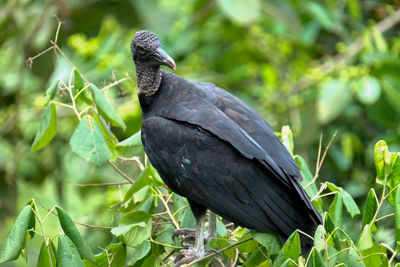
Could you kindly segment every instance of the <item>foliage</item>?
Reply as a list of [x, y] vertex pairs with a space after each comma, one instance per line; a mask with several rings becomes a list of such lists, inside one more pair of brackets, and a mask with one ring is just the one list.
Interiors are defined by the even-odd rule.
[[[218, 239], [206, 245], [219, 250], [219, 254], [202, 261], [203, 266], [218, 258], [229, 264], [235, 263], [247, 266], [272, 266], [283, 265], [332, 266], [340, 264], [374, 266], [393, 264], [398, 261], [400, 229], [399, 153], [389, 152], [387, 141], [392, 151], [400, 151], [400, 129], [395, 119], [400, 115], [399, 37], [396, 33], [398, 14], [390, 4], [379, 2], [362, 2], [353, 0], [297, 1], [224, 0], [158, 1], [27, 1], [7, 1], [1, 4], [0, 69], [0, 211], [1, 262], [19, 259], [9, 264], [49, 266], [56, 261], [59, 265], [120, 266], [126, 261], [131, 266], [170, 264], [181, 244], [171, 238], [173, 229], [179, 227], [194, 227], [194, 219], [186, 201], [164, 187], [158, 175], [145, 158], [140, 140], [140, 110], [134, 90], [135, 77], [129, 49], [130, 40], [137, 29], [148, 28], [160, 36], [165, 49], [177, 62], [177, 74], [196, 81], [211, 81], [231, 91], [257, 109], [275, 129], [287, 123], [292, 127], [284, 127], [278, 135], [297, 161], [304, 177], [302, 184], [318, 209], [324, 214], [324, 225], [318, 228], [310, 254], [299, 256], [297, 232], [293, 234], [282, 248], [275, 235], [249, 232], [218, 218]], [[320, 132], [329, 137], [336, 129], [339, 133], [326, 154], [318, 138]], [[64, 23], [60, 24], [50, 15], [55, 12]]]

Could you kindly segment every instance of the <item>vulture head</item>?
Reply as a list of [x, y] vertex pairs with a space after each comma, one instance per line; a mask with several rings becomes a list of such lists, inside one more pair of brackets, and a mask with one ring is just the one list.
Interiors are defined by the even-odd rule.
[[157, 68], [164, 65], [174, 70], [176, 69], [176, 65], [173, 59], [164, 51], [160, 42], [156, 35], [147, 30], [137, 31], [132, 40], [131, 47], [132, 56], [136, 66], [141, 65], [145, 65], [150, 67]]

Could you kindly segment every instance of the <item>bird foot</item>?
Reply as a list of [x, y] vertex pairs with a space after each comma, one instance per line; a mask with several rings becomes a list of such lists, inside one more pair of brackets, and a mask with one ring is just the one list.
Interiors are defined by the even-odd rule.
[[216, 252], [217, 251], [212, 249], [210, 250], [204, 250], [196, 251], [193, 246], [194, 245], [185, 245], [184, 248], [180, 250], [174, 261], [174, 267], [178, 267], [184, 264], [187, 264], [192, 262], [197, 259]]
[[[195, 236], [196, 230], [194, 229], [186, 228], [182, 228], [180, 229], [176, 229], [173, 234], [172, 237], [175, 241], [175, 237], [182, 236], [181, 244], [192, 242], [196, 241], [195, 240]], [[205, 234], [204, 241], [204, 243], [207, 243], [209, 238], [208, 239], [208, 234]]]

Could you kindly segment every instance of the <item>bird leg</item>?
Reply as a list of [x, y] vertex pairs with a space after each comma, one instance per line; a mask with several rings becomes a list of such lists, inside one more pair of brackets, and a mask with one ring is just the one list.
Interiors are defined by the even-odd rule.
[[216, 222], [217, 218], [215, 213], [209, 210], [208, 219], [208, 225], [207, 242], [210, 238], [212, 239], [216, 239], [217, 235], [216, 230]]
[[198, 258], [202, 257], [215, 251], [213, 250], [205, 250], [204, 247], [205, 242], [204, 233], [205, 220], [205, 216], [204, 215], [197, 219], [196, 220], [195, 242], [194, 246], [192, 245], [187, 245], [182, 249], [179, 252], [177, 256], [174, 261], [175, 263], [175, 267], [181, 266], [182, 264], [186, 264], [191, 262]]
[[[181, 228], [175, 230], [172, 237], [174, 239], [179, 236], [183, 236], [181, 242], [182, 244], [195, 241], [195, 239], [196, 229], [186, 228]], [[216, 238], [216, 214], [211, 211], [209, 211], [208, 222], [208, 230], [204, 235], [204, 243], [207, 243], [211, 238], [214, 239]]]

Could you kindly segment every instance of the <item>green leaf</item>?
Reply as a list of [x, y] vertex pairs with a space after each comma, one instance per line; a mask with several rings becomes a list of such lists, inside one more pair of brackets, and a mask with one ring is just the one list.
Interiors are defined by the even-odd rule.
[[357, 248], [362, 251], [370, 248], [374, 246], [373, 245], [372, 233], [369, 225], [367, 223], [363, 229], [363, 230], [360, 236], [359, 240], [357, 244]]
[[148, 213], [141, 211], [132, 211], [127, 213], [121, 218], [120, 222], [120, 226], [116, 227], [111, 230], [111, 233], [118, 237], [122, 237], [126, 244], [130, 246], [134, 246], [138, 245], [144, 241], [148, 239], [151, 233], [152, 226], [151, 221], [152, 223], [152, 217]]
[[278, 254], [281, 248], [281, 243], [279, 239], [275, 233], [265, 233], [255, 232], [254, 231], [253, 236], [256, 241], [267, 249], [269, 255], [273, 255]]
[[331, 121], [339, 116], [348, 104], [351, 99], [351, 91], [347, 86], [346, 82], [339, 79], [334, 79], [326, 82], [322, 84], [318, 99], [318, 110], [317, 115], [320, 123], [325, 124]]
[[[27, 239], [32, 239], [34, 237], [35, 233], [35, 229], [36, 217], [31, 215], [28, 227], [27, 235]], [[34, 202], [35, 201], [31, 200], [26, 204], [29, 205], [30, 205], [33, 210], [34, 207]]]
[[37, 264], [38, 267], [45, 267], [56, 266], [57, 261], [56, 259], [55, 252], [55, 248], [52, 242], [50, 242], [48, 249], [49, 249], [51, 260], [52, 265], [50, 264], [50, 260], [48, 251], [47, 251], [45, 242], [43, 242], [41, 247]]
[[56, 108], [54, 103], [52, 103], [46, 107], [44, 115], [42, 119], [31, 148], [31, 152], [34, 152], [48, 145], [54, 137], [56, 133], [57, 124], [56, 117]]
[[84, 267], [84, 264], [80, 257], [80, 256], [77, 250], [72, 242], [69, 238], [68, 236], [60, 235], [59, 234], [58, 243], [58, 247], [59, 261], [57, 266], [60, 267], [68, 267], [72, 266], [77, 267]]
[[374, 241], [373, 246], [373, 247], [362, 251], [364, 265], [368, 267], [383, 266], [389, 266], [388, 264], [387, 251], [385, 247], [379, 245], [375, 242]]
[[300, 239], [299, 235], [297, 231], [296, 231], [290, 235], [288, 239], [282, 247], [283, 255], [286, 259], [289, 259], [290, 258], [295, 260], [296, 262], [301, 252], [301, 248]]
[[337, 193], [329, 209], [329, 213], [331, 216], [333, 221], [336, 226], [340, 226], [342, 225], [343, 215], [343, 200], [340, 194], [338, 193]]
[[119, 154], [125, 157], [131, 157], [136, 155], [142, 151], [143, 151], [143, 145], [141, 141], [141, 131], [139, 131], [128, 138], [116, 144], [116, 148]]
[[151, 184], [151, 176], [150, 178], [151, 169], [149, 165], [147, 165], [141, 172], [137, 178], [135, 182], [124, 196], [124, 202], [129, 200], [133, 195], [133, 194], [137, 192], [144, 187], [150, 184]]
[[324, 227], [327, 234], [331, 234], [335, 229], [336, 227], [333, 222], [331, 216], [330, 217], [329, 213], [325, 212], [324, 221]]
[[309, 260], [307, 264], [307, 267], [322, 267], [326, 266], [326, 262], [323, 261], [321, 256], [317, 250], [315, 249], [313, 249], [311, 253], [312, 253]]
[[17, 259], [25, 245], [27, 234], [31, 220], [31, 217], [34, 216], [31, 205], [26, 205], [19, 214], [14, 224], [10, 230], [8, 234], [4, 244], [0, 251], [0, 263], [2, 263], [13, 260]]
[[318, 226], [315, 232], [314, 237], [314, 246], [315, 248], [318, 252], [324, 250], [325, 248], [325, 236], [326, 232], [324, 227], [322, 225], [318, 225]]
[[383, 184], [385, 179], [385, 175], [387, 172], [390, 165], [391, 160], [390, 157], [390, 153], [388, 149], [388, 147], [385, 141], [381, 140], [376, 143], [374, 151], [374, 156], [375, 164], [377, 172], [377, 183]]
[[299, 235], [297, 231], [294, 231], [289, 237], [283, 246], [274, 262], [273, 267], [284, 266], [284, 262], [289, 259], [292, 259], [296, 261], [301, 253], [301, 248], [300, 239]]
[[397, 187], [396, 191], [395, 189], [394, 200], [394, 205], [395, 221], [396, 242], [400, 242], [400, 187]]
[[[308, 186], [308, 187], [305, 190], [310, 198], [314, 197], [318, 192], [318, 189], [315, 183], [310, 184], [312, 185], [307, 186], [312, 180], [313, 182], [313, 176], [306, 162], [300, 155], [297, 155], [294, 157], [300, 169], [303, 179], [300, 183], [303, 187]], [[322, 205], [323, 203], [321, 198], [317, 198], [316, 200], [313, 200], [313, 204], [315, 205], [317, 209], [322, 209]]]
[[53, 100], [56, 95], [58, 87], [59, 81], [58, 79], [57, 81], [53, 82], [46, 91], [45, 94], [46, 99], [47, 101], [46, 105], [48, 105], [50, 100]]
[[370, 223], [372, 220], [376, 212], [377, 208], [377, 199], [375, 191], [373, 188], [371, 188], [368, 193], [364, 208], [364, 211], [362, 219], [362, 229], [364, 229], [365, 225]]
[[83, 80], [81, 75], [77, 69], [74, 69], [74, 95], [75, 97], [78, 93], [80, 94], [76, 97], [75, 101], [77, 104], [79, 108], [83, 108], [86, 106], [88, 106], [92, 105], [93, 101], [88, 87], [80, 93], [79, 92], [85, 87], [85, 84]]
[[356, 83], [357, 94], [356, 95], [358, 100], [362, 103], [367, 105], [371, 105], [373, 104], [380, 98], [381, 94], [381, 87], [378, 80], [374, 77], [370, 76], [366, 76], [362, 78]]
[[95, 165], [100, 166], [110, 159], [113, 156], [96, 121], [91, 116], [87, 115], [80, 122], [78, 126], [72, 136], [69, 143], [72, 151], [79, 156], [84, 159], [95, 164]]
[[93, 84], [91, 84], [91, 86], [95, 102], [99, 112], [104, 118], [111, 122], [112, 125], [122, 128], [123, 130], [127, 129], [125, 124], [119, 116], [112, 106], [106, 99], [101, 91]]
[[350, 194], [341, 187], [335, 185], [335, 184], [328, 182], [327, 181], [327, 185], [329, 189], [333, 192], [338, 192], [342, 199], [347, 211], [351, 214], [352, 217], [361, 213], [357, 205], [353, 199]]
[[64, 232], [72, 241], [79, 253], [82, 258], [94, 261], [94, 257], [93, 253], [80, 234], [74, 223], [67, 213], [61, 208], [60, 207], [56, 207], [56, 208], [58, 215], [60, 224]]
[[228, 232], [225, 226], [220, 220], [217, 215], [216, 222], [216, 231], [218, 236], [221, 237], [227, 237]]
[[[391, 168], [387, 177], [387, 183], [389, 190], [393, 190], [394, 188], [400, 184], [400, 153], [390, 153], [391, 157]], [[388, 196], [388, 201], [390, 205], [394, 206], [394, 191], [392, 191]]]
[[293, 140], [293, 135], [291, 130], [289, 126], [288, 125], [284, 125], [281, 130], [281, 138], [280, 136], [281, 141], [286, 148], [293, 157], [293, 151], [294, 147]]
[[[126, 248], [124, 244], [120, 243], [116, 243], [114, 244], [110, 244], [106, 247], [106, 251], [103, 251], [102, 253], [95, 256], [95, 262], [89, 261], [85, 259], [83, 261], [85, 265], [85, 267], [100, 267], [104, 266], [115, 267], [125, 266], [125, 264], [127, 256]], [[111, 262], [110, 264], [109, 266], [109, 262]]]
[[134, 247], [128, 247], [128, 250], [130, 254], [132, 254], [128, 261], [128, 265], [130, 266], [134, 264], [139, 260], [143, 258], [149, 253], [151, 248], [151, 244], [150, 241], [146, 240], [140, 244]]
[[229, 18], [236, 23], [242, 25], [247, 25], [255, 21], [259, 18], [260, 14], [260, 0], [216, 0], [222, 12]]

